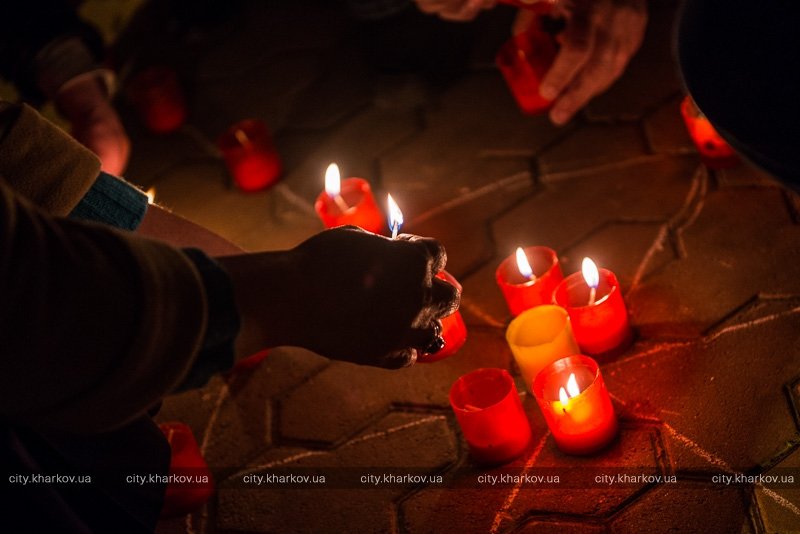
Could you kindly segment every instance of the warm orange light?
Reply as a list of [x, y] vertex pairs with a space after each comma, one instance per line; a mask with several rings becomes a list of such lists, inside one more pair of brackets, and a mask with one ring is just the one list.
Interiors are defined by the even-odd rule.
[[335, 198], [341, 195], [341, 182], [340, 171], [337, 164], [332, 163], [326, 168], [325, 179], [325, 191], [330, 198]]
[[577, 396], [581, 393], [574, 373], [571, 372], [565, 387], [561, 387], [559, 391], [559, 401], [565, 411], [569, 403], [569, 399]]
[[534, 280], [535, 278], [531, 267], [524, 250], [520, 246], [516, 250], [516, 261], [518, 269], [521, 275], [528, 280]]
[[148, 203], [150, 204], [154, 204], [156, 193], [156, 188], [154, 187], [150, 187], [145, 193], [148, 199]]

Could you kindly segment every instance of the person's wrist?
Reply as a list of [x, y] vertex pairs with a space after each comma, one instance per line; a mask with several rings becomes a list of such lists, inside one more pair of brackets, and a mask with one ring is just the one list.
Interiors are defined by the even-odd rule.
[[298, 254], [294, 249], [287, 251], [256, 253], [215, 258], [229, 274], [233, 289], [235, 303], [241, 319], [241, 327], [236, 342], [236, 350], [237, 358], [246, 357], [262, 349], [276, 346], [300, 344], [295, 311], [303, 297], [297, 293], [297, 285], [294, 281]]

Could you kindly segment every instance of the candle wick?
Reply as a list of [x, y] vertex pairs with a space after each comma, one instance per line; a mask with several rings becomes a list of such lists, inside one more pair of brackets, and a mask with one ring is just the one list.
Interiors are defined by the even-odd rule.
[[396, 239], [398, 234], [399, 228], [399, 224], [396, 222], [394, 222], [392, 226], [392, 239]]
[[595, 304], [596, 296], [596, 290], [595, 286], [590, 288], [589, 300], [588, 305], [591, 306]]
[[250, 139], [244, 131], [240, 129], [236, 129], [234, 133], [237, 140], [241, 145], [245, 147], [249, 147], [251, 143]]
[[335, 194], [337, 195], [333, 195], [333, 199], [337, 206], [343, 213], [348, 211], [350, 208], [344, 200], [342, 196], [339, 194]]

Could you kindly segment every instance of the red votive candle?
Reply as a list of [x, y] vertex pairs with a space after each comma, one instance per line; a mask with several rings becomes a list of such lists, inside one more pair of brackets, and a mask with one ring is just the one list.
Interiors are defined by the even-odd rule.
[[540, 246], [532, 246], [521, 249], [523, 256], [521, 265], [518, 257], [520, 253], [508, 257], [499, 265], [496, 271], [496, 281], [504, 296], [511, 313], [515, 316], [528, 309], [545, 304], [552, 304], [554, 290], [562, 280], [563, 276], [556, 253], [551, 248]]
[[166, 490], [164, 506], [161, 513], [162, 517], [176, 516], [192, 512], [207, 502], [214, 490], [213, 480], [207, 464], [200, 451], [199, 447], [189, 426], [179, 422], [159, 423], [159, 428], [165, 436], [171, 448], [171, 456], [169, 474], [178, 477], [186, 477], [184, 482], [174, 481], [169, 483]]
[[506, 370], [493, 368], [481, 368], [459, 378], [452, 386], [449, 397], [450, 403], [472, 455], [477, 462], [485, 464], [503, 464], [522, 454], [531, 438], [531, 429], [512, 378]]
[[617, 419], [597, 363], [592, 359], [583, 355], [572, 355], [552, 363], [538, 373], [533, 383], [533, 393], [559, 449], [564, 453], [580, 455], [593, 453], [607, 446], [616, 436], [618, 428]]
[[[632, 333], [630, 328], [626, 306], [622, 297], [620, 285], [614, 273], [606, 269], [597, 269], [592, 262], [595, 274], [593, 284], [587, 282], [588, 278], [585, 273], [574, 273], [563, 280], [558, 286], [554, 294], [555, 303], [565, 308], [569, 314], [574, 336], [582, 352], [593, 355], [598, 355], [621, 350], [628, 346], [632, 340]], [[595, 285], [594, 298], [592, 294], [591, 284]]]
[[176, 75], [173, 70], [165, 66], [154, 66], [139, 72], [132, 80], [129, 91], [131, 101], [146, 127], [154, 133], [166, 133], [176, 130], [185, 122], [187, 115], [185, 100]]
[[687, 95], [681, 103], [681, 113], [690, 136], [698, 151], [702, 161], [707, 167], [715, 169], [727, 168], [735, 166], [740, 162], [739, 158], [732, 148], [722, 138], [713, 127], [705, 115], [699, 110], [691, 97]]
[[[433, 354], [422, 354], [416, 361], [420, 363], [431, 363], [445, 358], [454, 354], [462, 347], [466, 340], [467, 334], [467, 329], [460, 313], [457, 309], [455, 312], [441, 319], [442, 329], [441, 335], [445, 341], [445, 346], [439, 351]], [[435, 276], [455, 286], [460, 295], [463, 288], [458, 281], [449, 273], [445, 271], [441, 271]]]
[[361, 178], [349, 178], [341, 180], [339, 174], [339, 169], [335, 164], [331, 164], [326, 172], [325, 188], [318, 197], [315, 203], [315, 209], [326, 228], [332, 228], [344, 225], [355, 225], [373, 233], [380, 234], [386, 230], [387, 225], [386, 220], [377, 205], [368, 182]]
[[243, 191], [251, 192], [265, 189], [278, 181], [282, 171], [282, 162], [273, 144], [271, 136], [265, 123], [257, 119], [246, 119], [233, 125], [217, 139], [217, 145], [221, 151], [227, 167], [236, 185]]
[[495, 58], [495, 62], [506, 82], [520, 109], [527, 114], [534, 115], [544, 112], [550, 108], [552, 101], [543, 98], [539, 92], [540, 83], [554, 62], [558, 49], [558, 45], [553, 35], [542, 30], [542, 18], [537, 16], [530, 27], [525, 31], [514, 36], [502, 45]]

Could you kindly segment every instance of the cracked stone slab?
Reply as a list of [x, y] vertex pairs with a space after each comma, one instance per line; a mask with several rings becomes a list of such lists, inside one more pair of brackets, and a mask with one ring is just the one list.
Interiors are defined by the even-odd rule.
[[781, 190], [773, 188], [761, 189], [734, 189], [713, 190], [699, 207], [695, 220], [678, 234], [679, 241], [676, 245], [685, 257], [679, 261], [672, 262], [643, 281], [635, 290], [628, 293], [627, 300], [642, 334], [665, 337], [690, 337], [702, 334], [760, 293], [775, 294], [800, 293], [800, 281], [790, 266], [797, 265], [800, 260], [800, 233], [789, 212]]
[[[680, 104], [684, 95], [679, 95], [660, 106], [643, 119], [644, 130], [650, 149], [655, 153], [679, 154], [688, 153], [696, 153], [692, 140], [688, 133], [680, 111]], [[699, 155], [696, 159], [699, 163]]]
[[460, 351], [451, 357], [432, 364], [417, 364], [409, 368], [393, 371], [354, 365], [342, 362], [335, 362], [280, 400], [279, 429], [281, 438], [316, 443], [336, 443], [348, 438], [395, 405], [422, 407], [434, 407], [449, 410], [448, 396], [451, 385], [462, 375], [478, 367], [509, 367], [510, 351], [502, 336], [494, 332], [479, 331], [468, 333], [467, 341]]
[[[784, 391], [784, 385], [797, 375], [796, 351], [800, 338], [797, 333], [800, 325], [800, 313], [789, 308], [785, 314], [733, 325], [703, 340], [665, 344], [663, 349], [632, 356], [606, 365], [603, 372], [609, 391], [628, 406], [634, 406], [640, 414], [663, 421], [667, 432], [674, 439], [667, 444], [671, 457], [675, 469], [706, 469], [746, 471], [767, 462], [785, 448], [785, 444], [796, 437], [797, 431], [793, 415]], [[744, 354], [748, 357], [732, 357]]]
[[[220, 528], [248, 532], [274, 531], [309, 532], [332, 531], [387, 532], [396, 522], [393, 506], [386, 504], [412, 489], [413, 483], [384, 487], [345, 488], [335, 489], [315, 488], [287, 490], [253, 489], [242, 485], [242, 473], [269, 473], [277, 461], [272, 453], [267, 463], [251, 465], [222, 483], [218, 492], [220, 506], [216, 525]], [[352, 471], [358, 479], [359, 468], [366, 473], [377, 470], [415, 466], [431, 473], [437, 472], [455, 460], [455, 442], [445, 417], [438, 415], [391, 413], [335, 450], [305, 456], [294, 454], [295, 459], [281, 465], [287, 469], [309, 467], [324, 468], [334, 475], [336, 469]]]
[[616, 534], [646, 532], [655, 534], [677, 532], [737, 533], [748, 534], [754, 532], [750, 523], [745, 505], [746, 499], [740, 488], [733, 486], [716, 486], [699, 483], [690, 483], [682, 482], [673, 488], [669, 485], [653, 488], [634, 502], [613, 520], [610, 531]]
[[578, 124], [570, 134], [542, 152], [538, 159], [540, 171], [545, 182], [557, 181], [575, 171], [582, 171], [598, 166], [646, 158], [647, 154], [646, 144], [638, 124]]
[[765, 472], [764, 475], [779, 476], [794, 476], [795, 483], [793, 487], [789, 488], [756, 487], [754, 491], [758, 510], [758, 516], [763, 525], [765, 532], [776, 533], [795, 533], [800, 532], [800, 486], [798, 486], [800, 471], [800, 449], [796, 449], [790, 455], [771, 469]]

